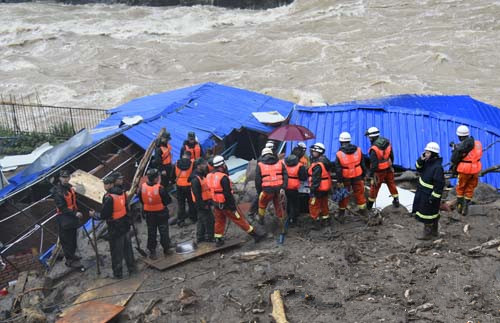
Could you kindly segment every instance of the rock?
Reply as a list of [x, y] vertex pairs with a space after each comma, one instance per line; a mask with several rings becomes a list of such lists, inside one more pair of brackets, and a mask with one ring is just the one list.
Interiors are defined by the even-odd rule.
[[178, 296], [178, 300], [182, 306], [185, 306], [190, 305], [196, 302], [197, 301], [197, 297], [195, 292], [191, 289], [187, 288], [182, 288], [180, 293]]
[[47, 322], [47, 319], [43, 312], [39, 309], [37, 309], [32, 307], [22, 308], [22, 316], [23, 314], [25, 320], [23, 321], [26, 323], [43, 323]]
[[353, 264], [358, 262], [361, 260], [361, 256], [360, 256], [358, 251], [356, 250], [354, 246], [350, 245], [348, 245], [344, 251], [344, 258], [349, 264]]

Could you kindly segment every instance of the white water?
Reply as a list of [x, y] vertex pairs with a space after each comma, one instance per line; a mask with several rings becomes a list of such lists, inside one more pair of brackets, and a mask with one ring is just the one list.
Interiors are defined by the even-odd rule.
[[500, 35], [500, 1], [475, 0], [459, 1], [414, 0], [410, 1], [365, 0], [349, 1], [321, 0], [297, 0], [293, 5], [264, 11], [234, 10], [206, 6], [186, 7], [137, 7], [98, 5], [71, 6], [39, 3], [0, 4], [0, 94], [24, 94], [38, 92], [43, 103], [79, 107], [110, 108], [136, 97], [203, 82], [212, 81], [257, 91], [303, 104], [330, 103], [404, 93], [435, 94], [467, 94], [500, 107]]

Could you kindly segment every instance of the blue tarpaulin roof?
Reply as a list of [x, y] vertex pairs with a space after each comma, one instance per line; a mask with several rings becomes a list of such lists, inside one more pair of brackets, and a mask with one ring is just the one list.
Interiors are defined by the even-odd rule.
[[[390, 139], [393, 146], [395, 157], [395, 164], [409, 169], [414, 169], [416, 159], [423, 150], [427, 142], [436, 141], [440, 145], [444, 163], [448, 163], [451, 156], [449, 142], [458, 140], [455, 132], [458, 125], [465, 124], [470, 128], [471, 135], [482, 142], [484, 148], [500, 139], [500, 109], [476, 100], [468, 96], [430, 96], [402, 95], [371, 100], [357, 101], [322, 107], [297, 107], [293, 113], [290, 122], [305, 126], [316, 134], [316, 139], [310, 140], [309, 144], [319, 141], [324, 143], [327, 150], [326, 155], [333, 160], [335, 153], [339, 147], [338, 137], [343, 130], [351, 133], [353, 143], [360, 146], [365, 153], [369, 147], [369, 140], [363, 135], [368, 127], [375, 126], [381, 130], [381, 135]], [[486, 151], [482, 157], [483, 169], [493, 166], [500, 163], [500, 142]], [[489, 173], [480, 180], [500, 189], [500, 174]]]

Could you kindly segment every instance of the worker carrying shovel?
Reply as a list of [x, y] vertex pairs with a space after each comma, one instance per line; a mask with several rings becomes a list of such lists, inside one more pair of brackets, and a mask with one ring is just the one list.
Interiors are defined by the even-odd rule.
[[114, 187], [114, 177], [109, 176], [103, 179], [104, 188], [107, 192], [103, 197], [102, 208], [100, 213], [90, 210], [89, 215], [94, 218], [101, 220], [106, 220], [108, 227], [110, 248], [113, 276], [116, 279], [121, 279], [123, 276], [123, 261], [124, 259], [130, 276], [137, 271], [133, 251], [131, 240], [129, 234], [131, 220], [128, 215], [126, 194], [120, 187]]

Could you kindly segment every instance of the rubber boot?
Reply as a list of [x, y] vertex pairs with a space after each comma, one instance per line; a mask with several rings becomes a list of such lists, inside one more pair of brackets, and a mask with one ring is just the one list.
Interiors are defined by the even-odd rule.
[[395, 208], [399, 208], [400, 204], [399, 199], [398, 197], [395, 197], [392, 202], [392, 204]]
[[471, 200], [465, 199], [464, 202], [462, 211], [462, 215], [465, 216], [468, 214], [468, 209], [471, 202]]
[[156, 250], [150, 250], [149, 258], [152, 260], [156, 260], [157, 258]]
[[463, 197], [459, 197], [458, 199], [457, 197], [457, 212], [460, 214], [462, 214], [464, 206], [464, 202], [465, 202]]
[[215, 238], [215, 245], [216, 247], [220, 247], [224, 245], [224, 239], [222, 238]]
[[432, 224], [431, 231], [432, 238], [433, 237], [437, 238], [439, 235], [438, 229], [439, 227], [439, 223], [440, 222], [436, 221]]
[[424, 226], [422, 234], [417, 236], [416, 239], [421, 240], [431, 240], [432, 238], [432, 228], [433, 224], [424, 224]]
[[258, 213], [258, 217], [257, 221], [260, 225], [264, 225], [265, 209], [260, 209], [259, 207]]
[[339, 223], [345, 223], [345, 209], [339, 209], [338, 214], [337, 213], [336, 219], [337, 219]]
[[315, 220], [313, 220], [313, 227], [312, 229], [316, 231], [320, 230], [322, 226], [320, 219], [319, 218]]
[[359, 214], [362, 220], [366, 223], [368, 223], [369, 219], [368, 212], [369, 211], [365, 208], [361, 209], [359, 209]]
[[257, 243], [263, 240], [266, 236], [265, 234], [260, 234], [258, 233], [254, 230], [249, 233], [253, 238], [255, 242], [256, 243]]
[[367, 204], [367, 209], [370, 210], [371, 210], [374, 204], [374, 201], [368, 201]]
[[325, 218], [326, 217], [323, 217], [321, 219], [321, 223], [323, 227], [327, 227], [331, 225], [331, 221], [329, 216]]

